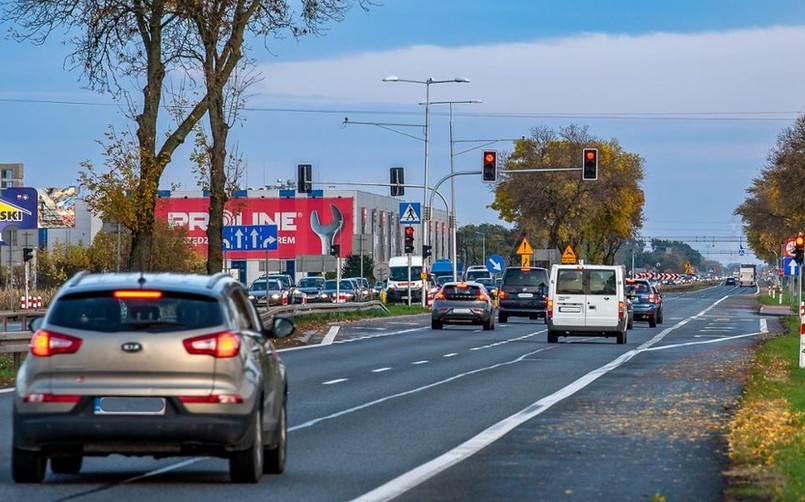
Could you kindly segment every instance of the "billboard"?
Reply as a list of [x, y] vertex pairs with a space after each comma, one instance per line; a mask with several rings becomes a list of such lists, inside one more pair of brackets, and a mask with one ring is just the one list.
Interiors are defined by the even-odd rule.
[[[241, 198], [229, 200], [225, 206], [224, 226], [247, 225], [277, 225], [277, 250], [267, 251], [254, 251], [224, 250], [226, 259], [293, 259], [300, 255], [329, 255], [330, 244], [340, 244], [342, 257], [351, 254], [354, 223], [354, 198]], [[209, 219], [209, 198], [162, 198], [157, 200], [155, 215], [173, 226], [187, 226], [189, 240], [203, 257], [207, 255], [207, 230]]]
[[8, 227], [15, 227], [19, 229], [36, 229], [38, 224], [37, 217], [37, 193], [34, 188], [24, 187], [17, 188], [7, 188], [0, 190], [0, 233]]
[[78, 196], [78, 192], [76, 186], [70, 186], [61, 188], [40, 188], [36, 189], [38, 194], [38, 224], [39, 228], [73, 228], [76, 226], [75, 203]]

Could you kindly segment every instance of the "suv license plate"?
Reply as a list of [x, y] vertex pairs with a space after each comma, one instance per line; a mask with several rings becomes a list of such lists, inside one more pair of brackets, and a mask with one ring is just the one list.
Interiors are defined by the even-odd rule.
[[166, 411], [166, 402], [165, 398], [148, 397], [96, 397], [94, 403], [94, 413], [97, 415], [164, 415]]

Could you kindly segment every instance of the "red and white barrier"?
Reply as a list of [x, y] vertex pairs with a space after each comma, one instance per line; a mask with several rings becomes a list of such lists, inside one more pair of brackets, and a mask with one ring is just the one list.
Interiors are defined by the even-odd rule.
[[38, 296], [34, 297], [30, 296], [26, 298], [25, 296], [21, 296], [20, 307], [22, 309], [41, 309], [43, 304], [42, 303], [42, 297]]

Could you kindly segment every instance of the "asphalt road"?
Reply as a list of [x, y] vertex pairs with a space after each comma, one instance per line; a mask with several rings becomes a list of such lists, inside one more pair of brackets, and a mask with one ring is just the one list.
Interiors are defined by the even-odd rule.
[[740, 394], [744, 374], [762, 331], [775, 330], [776, 319], [762, 319], [748, 290], [719, 286], [698, 292], [666, 295], [665, 323], [653, 329], [638, 321], [623, 346], [611, 338], [560, 338], [560, 344], [546, 344], [545, 324], [517, 318], [486, 333], [478, 327], [452, 327], [432, 332], [427, 315], [350, 324], [314, 340], [322, 345], [281, 352], [289, 372], [289, 447], [287, 472], [250, 486], [229, 484], [226, 460], [203, 458], [157, 460], [133, 457], [87, 458], [79, 476], [49, 474], [43, 486], [14, 485], [10, 477], [11, 393], [0, 393], [0, 500], [177, 500], [209, 501], [244, 499], [277, 500], [486, 500], [646, 500], [658, 493], [670, 500], [720, 500], [725, 454], [721, 433]]

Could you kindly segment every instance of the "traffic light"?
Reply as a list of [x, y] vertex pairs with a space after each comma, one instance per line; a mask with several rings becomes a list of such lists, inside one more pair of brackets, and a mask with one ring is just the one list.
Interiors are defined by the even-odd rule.
[[308, 164], [298, 164], [298, 176], [297, 189], [298, 193], [310, 193], [312, 190], [312, 166]]
[[797, 264], [802, 265], [805, 257], [805, 237], [802, 235], [798, 235], [795, 239], [795, 245], [794, 258]]
[[483, 158], [482, 181], [485, 182], [497, 182], [497, 151], [483, 151]]
[[598, 180], [598, 152], [597, 148], [585, 148], [583, 151], [583, 167], [582, 180]]
[[23, 262], [27, 262], [33, 259], [34, 253], [34, 249], [30, 247], [24, 247], [23, 250]]
[[422, 253], [423, 259], [427, 259], [428, 257], [432, 256], [432, 246], [430, 245], [423, 245], [422, 248]]
[[390, 170], [390, 195], [394, 197], [398, 196], [402, 196], [405, 194], [404, 183], [404, 167], [391, 167]]
[[409, 254], [414, 252], [414, 230], [413, 226], [406, 226], [404, 230], [404, 249], [405, 253]]
[[330, 255], [337, 257], [340, 257], [340, 245], [338, 244], [332, 244], [330, 247]]

